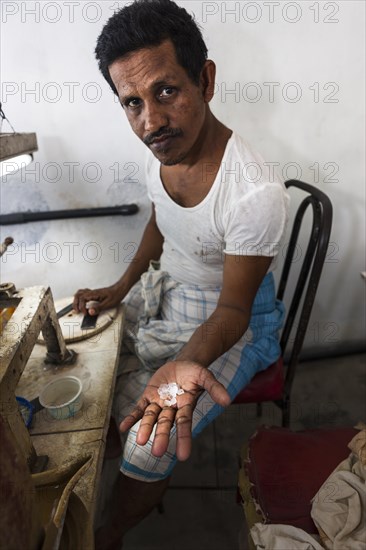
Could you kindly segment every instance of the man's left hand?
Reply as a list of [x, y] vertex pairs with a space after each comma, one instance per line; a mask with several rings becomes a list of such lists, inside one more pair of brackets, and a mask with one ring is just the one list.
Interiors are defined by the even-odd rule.
[[[230, 404], [230, 397], [223, 385], [217, 381], [213, 374], [206, 368], [194, 362], [188, 361], [172, 361], [165, 364], [157, 370], [151, 378], [141, 397], [132, 411], [120, 424], [120, 430], [124, 432], [131, 428], [136, 422], [141, 421], [136, 440], [138, 445], [145, 445], [149, 439], [155, 424], [157, 424], [152, 449], [152, 454], [158, 457], [162, 456], [167, 450], [169, 442], [170, 431], [175, 421], [177, 429], [177, 443], [176, 452], [178, 460], [184, 461], [190, 456], [192, 441], [191, 431], [193, 411], [199, 397], [203, 391], [207, 391], [213, 400], [221, 406], [226, 406]], [[176, 396], [177, 406], [164, 406], [164, 399], [160, 398], [158, 391], [160, 385], [175, 382], [184, 390], [184, 393]]]

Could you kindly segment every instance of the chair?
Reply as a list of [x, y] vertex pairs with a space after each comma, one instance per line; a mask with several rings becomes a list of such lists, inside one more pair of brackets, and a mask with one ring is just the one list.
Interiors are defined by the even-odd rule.
[[[309, 184], [296, 180], [290, 180], [285, 183], [287, 188], [294, 187], [303, 190], [307, 195], [300, 204], [295, 217], [277, 293], [277, 299], [282, 300], [284, 296], [304, 215], [310, 205], [312, 206], [313, 221], [309, 240], [297, 282], [287, 314], [280, 342], [281, 355], [277, 362], [257, 374], [248, 385], [234, 399], [233, 404], [257, 403], [258, 416], [261, 416], [261, 406], [263, 402], [273, 401], [282, 411], [282, 426], [287, 427], [290, 422], [290, 397], [297, 366], [313, 305], [327, 251], [332, 225], [332, 205], [328, 197], [323, 192]], [[302, 301], [302, 305], [293, 340], [289, 340]], [[289, 357], [288, 361], [284, 361], [285, 354]]]
[[[311, 516], [312, 499], [332, 472], [350, 453], [349, 442], [359, 431], [351, 427], [343, 427], [315, 429], [293, 432], [286, 428], [261, 426], [243, 447], [241, 453], [238, 485], [248, 529], [252, 528], [255, 523], [290, 525], [301, 529], [310, 534], [319, 534]], [[332, 499], [339, 498], [337, 488], [333, 482], [325, 486], [324, 502], [332, 502]], [[248, 543], [251, 550], [255, 548], [251, 535], [248, 532]]]

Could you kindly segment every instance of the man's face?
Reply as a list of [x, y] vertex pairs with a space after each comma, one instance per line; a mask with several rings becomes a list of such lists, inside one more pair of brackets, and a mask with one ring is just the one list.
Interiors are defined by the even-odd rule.
[[109, 67], [110, 74], [118, 92], [120, 100], [132, 128], [136, 135], [146, 144], [161, 163], [168, 166], [174, 165], [194, 158], [195, 146], [202, 134], [204, 122], [207, 111], [207, 102], [204, 97], [204, 92], [188, 76], [185, 70], [178, 64], [173, 44], [169, 40], [156, 47], [146, 48], [133, 52], [114, 62]]

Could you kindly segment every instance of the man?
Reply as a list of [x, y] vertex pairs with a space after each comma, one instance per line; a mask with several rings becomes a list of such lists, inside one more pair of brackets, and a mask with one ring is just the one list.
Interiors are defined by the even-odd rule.
[[[189, 14], [170, 0], [137, 0], [112, 16], [99, 37], [96, 49], [100, 70], [118, 97], [132, 129], [151, 151], [147, 171], [147, 190], [152, 203], [152, 213], [134, 260], [118, 282], [110, 287], [95, 290], [83, 289], [75, 293], [74, 308], [86, 313], [86, 303], [91, 300], [99, 302], [91, 314], [125, 301], [126, 323], [124, 342], [113, 410], [122, 432], [129, 432], [124, 448], [120, 477], [113, 498], [113, 518], [97, 535], [97, 548], [108, 550], [120, 548], [124, 533], [146, 515], [161, 499], [176, 460], [187, 460], [191, 449], [191, 440], [228, 405], [254, 374], [276, 360], [280, 352], [277, 338], [283, 315], [283, 307], [275, 299], [272, 271], [287, 220], [287, 196], [282, 183], [271, 182], [263, 175], [251, 179], [244, 169], [254, 163], [264, 171], [263, 160], [251, 151], [243, 140], [215, 118], [209, 106], [214, 93], [215, 65], [207, 56], [207, 49], [197, 26]], [[161, 385], [175, 382], [185, 392], [177, 395], [177, 405], [168, 405], [158, 392]]]

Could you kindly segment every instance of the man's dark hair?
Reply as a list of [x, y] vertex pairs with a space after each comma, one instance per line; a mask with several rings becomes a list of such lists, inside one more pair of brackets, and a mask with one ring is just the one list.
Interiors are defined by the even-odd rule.
[[199, 84], [199, 77], [207, 57], [207, 49], [200, 30], [193, 18], [185, 9], [180, 7], [171, 0], [135, 0], [134, 2], [118, 11], [108, 20], [99, 37], [95, 51], [101, 73], [110, 85], [114, 93], [118, 95], [117, 91], [110, 76], [108, 67], [116, 60], [131, 52], [148, 47], [159, 46], [165, 39], [170, 39], [174, 45], [178, 63], [185, 69], [188, 75], [195, 84]]

